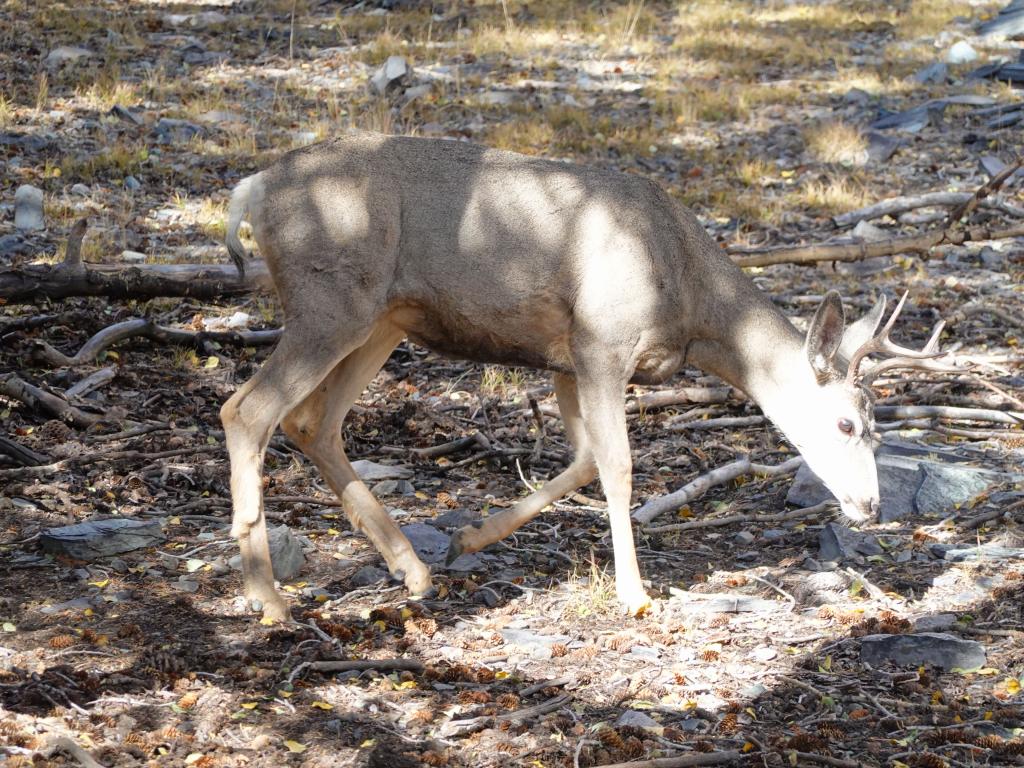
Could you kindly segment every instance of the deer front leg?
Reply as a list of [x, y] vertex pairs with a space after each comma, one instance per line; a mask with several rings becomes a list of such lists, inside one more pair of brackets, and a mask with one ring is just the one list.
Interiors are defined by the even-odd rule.
[[625, 381], [607, 373], [607, 362], [604, 367], [589, 366], [578, 374], [581, 413], [606, 497], [613, 545], [617, 599], [631, 615], [641, 615], [650, 607], [651, 601], [643, 586], [637, 561], [629, 510], [632, 480], [632, 466], [625, 414]]
[[554, 382], [558, 405], [566, 434], [575, 451], [575, 455], [571, 465], [564, 471], [548, 482], [540, 489], [510, 508], [476, 523], [462, 527], [452, 535], [447, 558], [449, 566], [460, 554], [476, 552], [506, 537], [538, 515], [545, 507], [569, 493], [591, 482], [597, 476], [593, 456], [581, 417], [575, 380], [570, 376], [563, 374], [555, 374]]

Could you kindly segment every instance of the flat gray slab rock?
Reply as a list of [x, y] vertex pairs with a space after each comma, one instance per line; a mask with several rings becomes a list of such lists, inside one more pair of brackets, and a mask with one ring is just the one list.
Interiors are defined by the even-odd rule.
[[[927, 459], [912, 455], [904, 448], [883, 446], [876, 459], [881, 499], [879, 521], [884, 523], [902, 519], [917, 514], [933, 516], [947, 515], [999, 482], [1001, 478], [1000, 474], [951, 461]], [[802, 506], [811, 506], [835, 498], [805, 463], [799, 469], [787, 495], [787, 503]], [[947, 459], [956, 459], [960, 457], [941, 457]]]
[[1024, 548], [1018, 548], [1008, 547], [996, 544], [986, 544], [974, 547], [960, 548], [945, 544], [934, 544], [929, 548], [933, 554], [947, 561], [954, 562], [990, 562], [1016, 560], [1024, 560]]
[[366, 460], [358, 460], [352, 463], [353, 469], [363, 482], [374, 482], [388, 480], [407, 480], [413, 476], [413, 471], [404, 467], [380, 464]]
[[92, 560], [159, 544], [165, 540], [160, 523], [154, 520], [141, 520], [121, 518], [105, 519], [45, 530], [40, 539], [40, 545], [44, 551], [81, 560]]
[[820, 559], [824, 561], [836, 561], [851, 560], [862, 562], [865, 556], [878, 555], [885, 552], [876, 537], [853, 530], [839, 523], [832, 522], [824, 526], [819, 537]]
[[981, 643], [960, 638], [951, 634], [930, 632], [904, 635], [874, 635], [861, 638], [861, 661], [877, 668], [889, 663], [899, 666], [917, 667], [925, 664], [939, 667], [946, 671], [954, 669], [976, 669], [984, 666], [986, 661], [985, 648]]

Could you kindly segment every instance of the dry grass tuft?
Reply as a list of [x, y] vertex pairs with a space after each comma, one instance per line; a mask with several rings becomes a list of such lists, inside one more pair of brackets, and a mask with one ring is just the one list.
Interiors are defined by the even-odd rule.
[[847, 167], [864, 165], [867, 160], [867, 141], [860, 129], [840, 120], [817, 124], [804, 131], [804, 139], [808, 150], [815, 159], [821, 162], [839, 164]]

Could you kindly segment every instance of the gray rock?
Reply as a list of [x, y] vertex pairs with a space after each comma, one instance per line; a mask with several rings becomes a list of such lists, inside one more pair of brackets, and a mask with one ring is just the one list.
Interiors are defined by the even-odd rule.
[[860, 220], [851, 232], [853, 238], [861, 242], [875, 242], [887, 239], [888, 235], [884, 230], [876, 226], [865, 220]]
[[415, 494], [415, 487], [408, 480], [399, 480], [396, 490], [397, 495], [410, 496]]
[[395, 494], [398, 488], [398, 480], [384, 480], [373, 485], [370, 490], [373, 495], [379, 497]]
[[109, 114], [131, 125], [140, 126], [144, 123], [143, 119], [120, 104], [116, 104], [111, 108]]
[[99, 598], [93, 599], [92, 598], [80, 597], [61, 603], [45, 606], [40, 609], [40, 613], [49, 615], [59, 613], [70, 610], [77, 610], [93, 609], [99, 606]]
[[91, 194], [91, 189], [86, 185], [82, 183], [77, 183], [72, 186], [70, 190], [71, 194], [83, 197], [86, 197]]
[[1013, 0], [994, 17], [979, 25], [977, 31], [980, 36], [993, 40], [1013, 39], [1024, 34], [1024, 4], [1019, 0]]
[[734, 537], [734, 541], [737, 545], [744, 546], [748, 546], [754, 542], [756, 538], [754, 534], [748, 531], [739, 531]]
[[956, 622], [957, 618], [956, 614], [950, 613], [943, 613], [941, 614], [929, 615], [920, 617], [914, 621], [914, 631], [920, 633], [926, 633], [945, 632], [951, 629]]
[[[979, 166], [988, 176], [993, 177], [1006, 170], [1007, 164], [998, 157], [991, 155], [982, 155], [979, 159]], [[1024, 178], [1024, 169], [1020, 169], [1015, 172], [1004, 182], [1004, 186], [1009, 186]]]
[[655, 730], [660, 733], [663, 727], [660, 723], [643, 712], [632, 710], [627, 710], [621, 714], [614, 724], [616, 728], [627, 726], [631, 727]]
[[357, 571], [352, 577], [350, 581], [353, 586], [360, 587], [372, 586], [385, 581], [389, 579], [389, 572], [372, 566], [365, 566]]
[[[998, 474], [963, 465], [951, 464], [949, 458], [939, 455], [938, 460], [924, 459], [913, 456], [900, 449], [884, 444], [876, 458], [881, 499], [879, 518], [880, 522], [891, 522], [916, 514], [941, 516], [949, 513], [1001, 480]], [[835, 498], [807, 466], [803, 465], [799, 469], [787, 495], [787, 502], [800, 506], [811, 506]]]
[[982, 474], [970, 467], [948, 466], [922, 462], [920, 466], [923, 477], [915, 496], [915, 504], [917, 512], [927, 515], [943, 515], [979, 495], [993, 484], [994, 480], [991, 475]]
[[120, 255], [120, 259], [127, 263], [145, 263], [148, 257], [145, 253], [128, 250], [124, 250]]
[[35, 230], [44, 228], [43, 191], [31, 185], [23, 184], [17, 188], [15, 195], [15, 227], [20, 230]]
[[516, 92], [509, 90], [496, 90], [483, 93], [477, 97], [477, 101], [482, 104], [489, 105], [507, 105], [515, 103], [518, 99]]
[[845, 103], [861, 106], [865, 105], [870, 101], [871, 97], [867, 91], [859, 88], [852, 88], [843, 96]]
[[179, 579], [178, 581], [170, 583], [172, 587], [181, 591], [188, 593], [194, 593], [198, 591], [199, 585], [197, 582], [186, 579]]
[[993, 270], [1001, 270], [1005, 268], [1007, 264], [1007, 255], [989, 246], [985, 246], [978, 252], [978, 257], [982, 265], [987, 268]]
[[133, 176], [129, 174], [124, 180], [124, 185], [127, 190], [133, 192], [137, 191], [142, 189], [142, 185], [140, 181]]
[[820, 559], [826, 561], [839, 561], [846, 560], [863, 561], [863, 555], [878, 555], [884, 552], [876, 537], [856, 531], [834, 522], [826, 525], [822, 530], [819, 537]]
[[976, 669], [985, 665], [987, 652], [981, 643], [960, 638], [950, 634], [929, 632], [909, 635], [874, 635], [861, 638], [861, 661], [876, 667], [889, 663], [899, 666], [933, 665], [947, 671], [954, 669]]
[[868, 147], [868, 161], [871, 163], [882, 163], [887, 162], [904, 143], [902, 140], [894, 137], [887, 136], [876, 131], [872, 131], [867, 133]]
[[305, 563], [302, 545], [298, 538], [294, 536], [287, 525], [283, 524], [269, 530], [268, 535], [274, 578], [282, 583], [296, 576]]
[[434, 527], [423, 523], [412, 523], [401, 528], [402, 533], [406, 535], [417, 554], [425, 563], [430, 564], [443, 562], [447, 553], [450, 541], [449, 537]]
[[425, 97], [431, 93], [432, 87], [429, 83], [427, 83], [408, 88], [403, 94], [403, 105], [407, 105], [417, 99]]
[[225, 110], [210, 110], [198, 116], [198, 121], [208, 124], [215, 124], [219, 125], [230, 124], [244, 124], [248, 121], [245, 116], [236, 112]]
[[223, 13], [216, 11], [204, 11], [191, 15], [189, 21], [189, 25], [195, 28], [206, 28], [224, 24], [228, 22], [228, 17]]
[[782, 529], [768, 529], [762, 532], [762, 538], [766, 541], [778, 541], [786, 539], [789, 533], [789, 531]]
[[453, 509], [445, 512], [433, 519], [427, 522], [436, 527], [446, 529], [456, 529], [472, 523], [480, 519], [480, 515], [476, 512], [465, 509]]
[[945, 83], [949, 75], [949, 69], [948, 65], [942, 62], [935, 62], [913, 73], [910, 79], [920, 84], [940, 84]]
[[203, 127], [185, 120], [168, 118], [161, 118], [154, 127], [158, 142], [165, 144], [182, 144], [186, 143], [203, 132]]
[[73, 46], [59, 46], [48, 53], [45, 59], [45, 65], [49, 68], [58, 68], [69, 62], [71, 62], [92, 57], [95, 54], [90, 50], [85, 48]]
[[413, 471], [403, 467], [379, 464], [368, 460], [358, 460], [352, 463], [353, 469], [363, 482], [372, 482], [391, 479], [410, 479], [413, 475]]
[[370, 85], [373, 91], [379, 95], [384, 95], [390, 90], [401, 85], [410, 76], [410, 69], [405, 59], [397, 54], [389, 57], [370, 79]]
[[40, 545], [44, 551], [82, 560], [91, 560], [155, 545], [165, 540], [159, 521], [120, 518], [103, 520], [96, 520], [69, 526], [48, 529], [40, 536]]
[[953, 65], [963, 64], [972, 62], [978, 59], [979, 55], [977, 51], [971, 45], [965, 41], [961, 40], [956, 43], [947, 51], [946, 58], [946, 62]]

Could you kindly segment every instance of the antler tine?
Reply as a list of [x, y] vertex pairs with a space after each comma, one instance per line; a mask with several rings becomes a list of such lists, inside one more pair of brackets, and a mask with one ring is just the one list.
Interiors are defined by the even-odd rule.
[[[893, 312], [881, 330], [858, 349], [852, 357], [848, 371], [848, 381], [852, 382], [858, 381], [869, 386], [882, 372], [898, 368], [912, 368], [942, 372], [952, 372], [965, 370], [963, 368], [935, 363], [933, 359], [948, 354], [938, 349], [939, 339], [946, 322], [939, 320], [928, 341], [921, 350], [914, 350], [895, 344], [890, 340], [889, 335], [908, 295], [905, 291]], [[862, 371], [860, 369], [866, 357], [874, 353], [880, 353], [890, 355], [888, 359], [878, 362]]]

